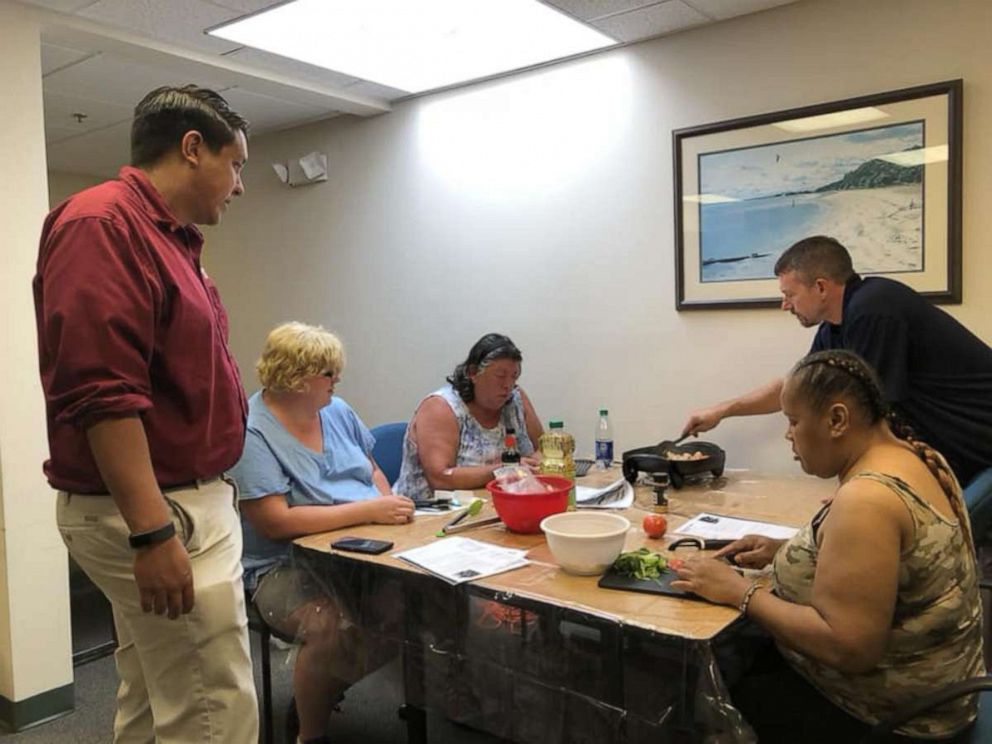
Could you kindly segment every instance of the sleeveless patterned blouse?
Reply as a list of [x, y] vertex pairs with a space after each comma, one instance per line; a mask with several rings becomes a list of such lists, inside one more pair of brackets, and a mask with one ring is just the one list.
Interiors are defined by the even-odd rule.
[[[830, 701], [857, 718], [872, 725], [921, 696], [947, 684], [985, 674], [982, 647], [982, 623], [976, 561], [957, 520], [948, 520], [900, 479], [877, 472], [864, 471], [854, 477], [874, 480], [890, 488], [908, 508], [914, 524], [914, 540], [900, 558], [897, 595], [888, 646], [880, 663], [871, 671], [860, 674], [843, 673], [794, 651], [780, 646], [783, 657]], [[776, 594], [788, 601], [809, 606], [817, 561], [816, 531], [829, 509], [828, 503], [817, 515], [777, 552], [772, 565]], [[897, 730], [899, 734], [929, 738], [952, 734], [964, 728], [978, 713], [975, 695], [947, 704]], [[953, 497], [961, 502], [960, 489]]]
[[[519, 389], [514, 389], [510, 399], [502, 408], [500, 424], [492, 428], [484, 428], [474, 417], [453, 386], [449, 384], [423, 398], [439, 397], [447, 403], [456, 417], [460, 434], [455, 466], [494, 465], [500, 463], [506, 428], [514, 428], [518, 449], [521, 455], [530, 455], [536, 450], [526, 430], [523, 403]], [[404, 440], [401, 470], [393, 491], [415, 499], [432, 499], [433, 493], [422, 468], [416, 443], [411, 436], [413, 427], [408, 427]]]

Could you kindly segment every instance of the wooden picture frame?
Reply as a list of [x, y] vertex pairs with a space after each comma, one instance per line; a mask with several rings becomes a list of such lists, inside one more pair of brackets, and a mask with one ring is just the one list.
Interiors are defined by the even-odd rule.
[[774, 262], [795, 241], [818, 233], [836, 238], [848, 248], [859, 274], [888, 276], [903, 282], [939, 303], [961, 303], [962, 80], [955, 80], [743, 118], [674, 131], [676, 310], [780, 306]]

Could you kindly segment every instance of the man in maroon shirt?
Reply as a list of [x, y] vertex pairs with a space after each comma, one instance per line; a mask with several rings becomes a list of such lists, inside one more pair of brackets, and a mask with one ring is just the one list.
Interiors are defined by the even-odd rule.
[[121, 681], [115, 725], [115, 741], [256, 743], [258, 722], [241, 581], [241, 534], [233, 487], [219, 476], [239, 459], [244, 437], [245, 397], [236, 365], [227, 345], [227, 319], [215, 287], [199, 264], [203, 238], [194, 224], [217, 224], [230, 201], [244, 191], [240, 175], [247, 159], [247, 122], [213, 91], [190, 86], [159, 88], [137, 105], [131, 133], [132, 166], [122, 168], [118, 178], [79, 193], [50, 212], [43, 229], [34, 287], [42, 383], [46, 397], [50, 456], [43, 469], [58, 494], [57, 522], [69, 552], [112, 603], [119, 640], [116, 662]]

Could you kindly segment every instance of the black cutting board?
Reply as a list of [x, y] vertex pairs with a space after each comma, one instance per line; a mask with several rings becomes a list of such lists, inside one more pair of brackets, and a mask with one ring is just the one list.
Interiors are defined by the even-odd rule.
[[670, 570], [663, 572], [657, 579], [637, 579], [617, 573], [612, 566], [601, 578], [598, 583], [599, 587], [604, 588], [673, 596], [689, 599], [705, 601], [698, 595], [671, 587], [671, 582], [677, 579], [677, 574]]

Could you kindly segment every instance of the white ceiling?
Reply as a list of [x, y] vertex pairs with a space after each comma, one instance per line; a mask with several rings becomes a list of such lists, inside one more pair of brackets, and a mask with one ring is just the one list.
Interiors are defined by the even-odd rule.
[[[33, 7], [42, 23], [42, 57], [46, 136], [50, 169], [109, 177], [128, 159], [128, 134], [132, 108], [145, 93], [160, 85], [192, 82], [216, 89], [251, 122], [253, 133], [276, 130], [343, 114], [369, 116], [390, 111], [390, 103], [408, 94], [401, 91], [208, 36], [203, 30], [277, 4], [285, 0], [18, 0]], [[631, 43], [795, 2], [787, 0], [541, 0], [567, 14], [606, 33], [620, 43]]]

